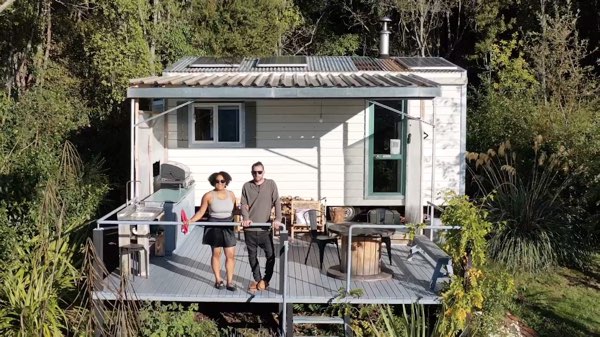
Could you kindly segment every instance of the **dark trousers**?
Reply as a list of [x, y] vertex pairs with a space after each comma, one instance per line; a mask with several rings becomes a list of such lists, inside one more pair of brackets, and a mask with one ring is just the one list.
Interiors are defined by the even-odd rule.
[[[262, 278], [267, 283], [271, 280], [273, 273], [275, 261], [274, 248], [272, 237], [270, 231], [260, 230], [262, 231], [247, 231], [244, 233], [246, 246], [248, 251], [250, 265], [252, 270], [254, 281], [259, 282]], [[264, 278], [261, 277], [260, 267], [257, 256], [258, 250], [258, 246], [265, 252], [266, 258], [266, 265]]]

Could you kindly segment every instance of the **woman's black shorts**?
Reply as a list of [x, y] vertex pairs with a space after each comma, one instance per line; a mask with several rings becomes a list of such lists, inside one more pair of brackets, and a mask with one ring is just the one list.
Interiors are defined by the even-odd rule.
[[[212, 246], [213, 248], [218, 247], [234, 247], [236, 244], [236, 240], [233, 226], [220, 227], [216, 227], [206, 226], [204, 232], [202, 243]], [[233, 222], [233, 217], [225, 218], [217, 218], [209, 217], [208, 222]]]

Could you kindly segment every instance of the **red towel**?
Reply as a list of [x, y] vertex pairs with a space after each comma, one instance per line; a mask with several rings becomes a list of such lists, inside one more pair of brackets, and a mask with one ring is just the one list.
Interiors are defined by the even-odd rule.
[[183, 234], [187, 234], [189, 230], [189, 221], [187, 215], [183, 209], [181, 211], [181, 219], [183, 223], [183, 226], [181, 227], [181, 231]]

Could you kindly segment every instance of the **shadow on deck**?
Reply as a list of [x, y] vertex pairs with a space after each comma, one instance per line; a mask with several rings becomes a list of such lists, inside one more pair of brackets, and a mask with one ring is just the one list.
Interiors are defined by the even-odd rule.
[[[213, 288], [214, 280], [210, 264], [211, 251], [209, 246], [201, 244], [203, 228], [195, 226], [181, 246], [171, 256], [150, 258], [149, 278], [135, 277], [131, 283], [138, 300], [190, 302], [220, 302], [279, 303], [283, 302], [280, 286], [280, 261], [277, 255], [274, 274], [269, 289], [254, 294], [246, 290], [252, 275], [243, 236], [236, 246], [234, 281], [238, 288], [235, 292]], [[386, 255], [382, 262], [393, 271], [393, 279], [381, 281], [352, 281], [351, 289], [362, 289], [363, 295], [348, 301], [352, 303], [386, 303], [391, 304], [414, 303], [432, 304], [439, 303], [440, 295], [429, 290], [429, 282], [434, 268], [426, 259], [419, 255], [415, 256], [411, 262], [407, 261], [409, 247], [398, 245], [392, 248], [393, 263], [390, 267]], [[345, 289], [346, 281], [333, 278], [326, 275], [326, 271], [329, 267], [339, 264], [335, 247], [330, 245], [326, 248], [323, 266], [323, 270], [319, 270], [318, 251], [314, 246], [306, 265], [304, 261], [309, 244], [301, 239], [289, 244], [288, 263], [288, 293], [286, 299], [286, 303], [327, 303], [336, 300], [340, 289]], [[119, 284], [119, 273], [113, 273], [103, 280], [104, 289], [117, 289]], [[115, 293], [107, 291], [96, 291], [94, 298], [112, 300], [116, 299]], [[258, 255], [263, 272], [265, 263], [264, 256]], [[436, 290], [440, 288], [442, 281], [438, 281]], [[275, 245], [278, 252], [278, 242], [276, 238]], [[223, 266], [221, 274], [225, 274]]]

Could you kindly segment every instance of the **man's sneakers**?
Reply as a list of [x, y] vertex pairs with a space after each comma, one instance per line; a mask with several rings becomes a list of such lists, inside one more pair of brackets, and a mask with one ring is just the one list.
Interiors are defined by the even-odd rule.
[[252, 292], [254, 292], [258, 290], [262, 291], [267, 289], [269, 285], [269, 283], [263, 280], [258, 281], [260, 282], [252, 281], [251, 281], [248, 287], [248, 290]]
[[263, 280], [260, 280], [257, 285], [257, 289], [263, 291], [261, 290], [266, 290], [268, 288], [269, 284], [269, 283]]

